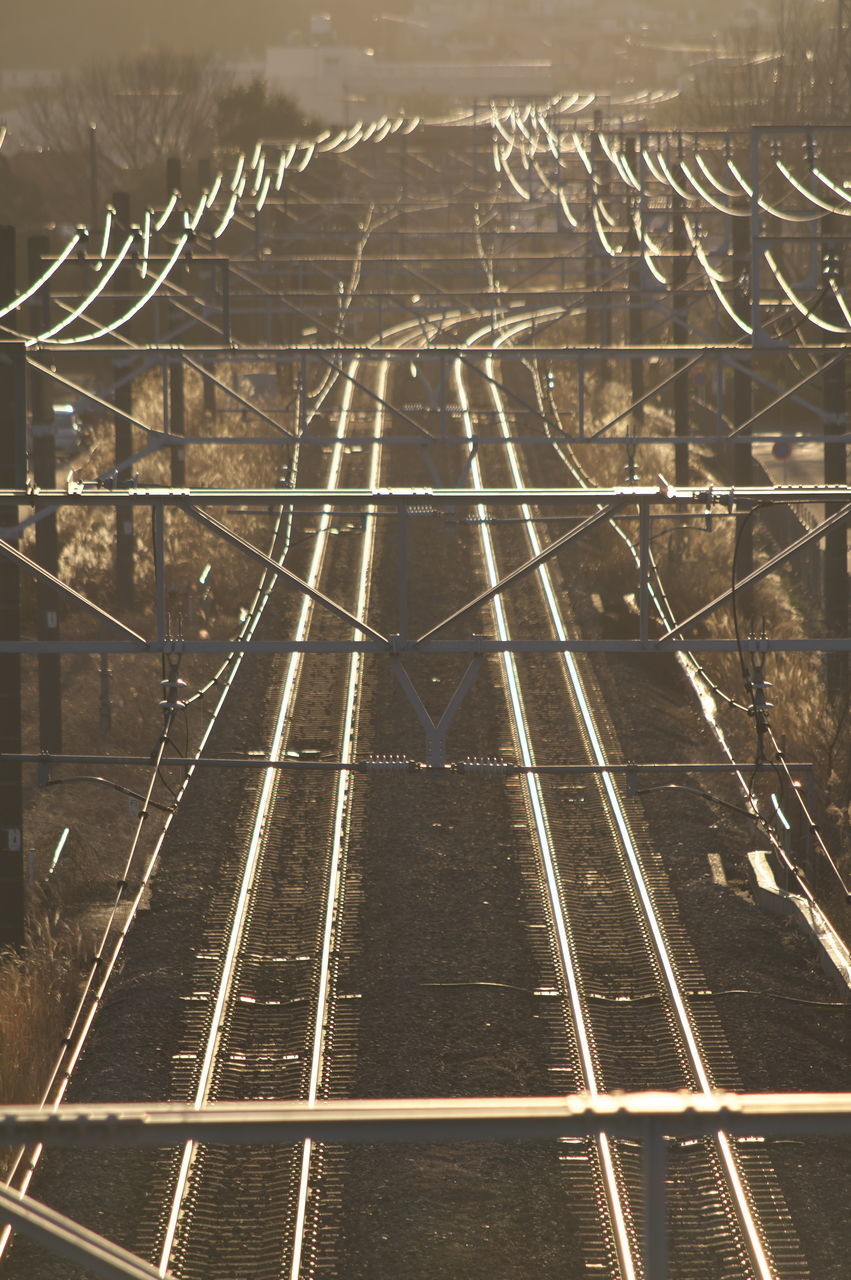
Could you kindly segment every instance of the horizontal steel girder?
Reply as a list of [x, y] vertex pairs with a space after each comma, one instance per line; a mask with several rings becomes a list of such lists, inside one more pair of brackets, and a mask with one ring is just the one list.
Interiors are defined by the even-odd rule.
[[[464, 759], [446, 763], [446, 769], [461, 773], [502, 772], [514, 775], [583, 775], [609, 773], [633, 778], [643, 775], [707, 773], [775, 772], [775, 762], [755, 763], [751, 761], [712, 763], [661, 762], [600, 764], [590, 763], [519, 765], [510, 761], [481, 759]], [[292, 758], [273, 759], [262, 757], [167, 757], [162, 760], [162, 767], [210, 767], [318, 771], [367, 772], [391, 769], [417, 771], [426, 767], [419, 761], [400, 756], [378, 756], [349, 762]], [[56, 754], [45, 753], [0, 754], [0, 761], [35, 764], [46, 770], [55, 765], [112, 766], [146, 767], [151, 765], [150, 756]], [[804, 762], [785, 762], [791, 773], [811, 773], [814, 765]]]
[[218, 489], [149, 487], [129, 488], [89, 488], [79, 484], [69, 490], [21, 488], [0, 489], [0, 505], [35, 506], [36, 499], [40, 505], [106, 507], [130, 505], [147, 506], [192, 503], [199, 506], [256, 504], [268, 506], [319, 507], [417, 506], [444, 507], [462, 506], [638, 503], [666, 506], [688, 503], [730, 509], [734, 504], [851, 502], [851, 485], [780, 485], [680, 488], [665, 484], [660, 486], [491, 488], [476, 490], [469, 488], [398, 487], [324, 489], [320, 488]]
[[198, 1109], [167, 1103], [65, 1105], [51, 1111], [32, 1105], [12, 1108], [0, 1115], [0, 1145], [41, 1143], [62, 1147], [176, 1146], [190, 1140], [208, 1144], [243, 1144], [294, 1143], [309, 1139], [326, 1143], [425, 1142], [525, 1139], [544, 1140], [606, 1133], [612, 1136], [639, 1138], [655, 1133], [682, 1139], [713, 1134], [719, 1130], [742, 1136], [786, 1136], [851, 1134], [851, 1093], [732, 1094], [728, 1093], [649, 1092], [619, 1094], [482, 1098], [212, 1103]]
[[[737, 342], [640, 345], [603, 345], [546, 347], [541, 345], [513, 345], [509, 347], [483, 344], [473, 347], [455, 343], [432, 343], [424, 350], [400, 347], [373, 345], [228, 346], [204, 344], [140, 344], [131, 348], [134, 355], [190, 352], [193, 356], [207, 355], [225, 361], [254, 361], [268, 359], [280, 364], [291, 360], [332, 358], [338, 360], [357, 359], [379, 363], [385, 361], [417, 362], [453, 358], [478, 362], [490, 359], [522, 363], [534, 359], [563, 363], [578, 360], [607, 360], [666, 359], [678, 354], [683, 357], [744, 357], [752, 348]], [[791, 344], [766, 339], [765, 344], [755, 348], [762, 355], [808, 354], [829, 356], [848, 350], [843, 341]], [[126, 345], [82, 343], [72, 348], [76, 357], [89, 352], [128, 356]], [[68, 354], [68, 348], [46, 342], [33, 349], [55, 355]]]
[[[322, 655], [355, 653], [385, 655], [410, 653], [483, 655], [510, 653], [519, 655], [577, 653], [617, 653], [635, 655], [645, 653], [721, 653], [738, 651], [737, 640], [699, 636], [683, 640], [597, 639], [570, 639], [566, 640], [526, 639], [506, 641], [478, 636], [450, 641], [405, 642], [391, 636], [389, 646], [375, 641], [339, 640], [317, 641], [271, 640], [216, 640], [186, 639], [169, 636], [147, 640], [143, 647], [133, 642], [95, 639], [47, 641], [24, 639], [17, 641], [0, 641], [0, 653], [48, 654], [202, 654], [224, 656], [246, 653], [257, 655], [302, 653]], [[816, 653], [851, 652], [851, 637], [778, 637], [761, 639], [753, 650], [762, 653]], [[751, 652], [749, 643], [743, 642], [742, 649]]]

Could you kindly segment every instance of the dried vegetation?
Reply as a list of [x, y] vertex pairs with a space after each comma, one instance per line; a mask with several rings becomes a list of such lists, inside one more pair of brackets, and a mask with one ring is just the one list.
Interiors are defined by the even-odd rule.
[[[764, 676], [770, 682], [771, 724], [788, 760], [811, 761], [815, 769], [820, 814], [831, 849], [846, 869], [851, 867], [851, 720], [847, 695], [839, 700], [828, 699], [823, 657], [811, 654], [779, 653], [768, 656]], [[710, 528], [695, 522], [687, 528], [673, 515], [667, 533], [654, 529], [653, 553], [676, 617], [683, 618], [731, 587], [736, 525], [734, 519], [715, 518]], [[780, 638], [825, 633], [817, 589], [801, 562], [792, 560], [737, 597], [739, 633], [743, 639], [751, 633]], [[579, 446], [572, 451], [588, 477], [602, 485], [623, 483], [628, 447], [625, 439], [622, 447]], [[701, 662], [723, 691], [738, 702], [748, 702], [737, 652], [702, 655]], [[673, 470], [670, 451], [659, 446], [637, 446], [634, 458], [638, 482], [654, 484]], [[756, 753], [753, 722], [730, 708], [723, 725], [744, 759]], [[736, 633], [732, 608], [724, 607], [702, 619], [698, 629], [710, 638], [728, 638]], [[779, 549], [758, 511], [752, 520], [756, 565], [766, 560]], [[700, 457], [691, 452], [693, 480], [720, 481], [719, 459], [711, 456]], [[624, 389], [612, 383], [598, 394], [600, 411], [618, 413], [629, 403]], [[635, 570], [624, 552], [618, 572], [625, 593], [635, 590]], [[648, 417], [656, 415], [661, 433], [671, 427], [664, 412], [648, 408]]]
[[[30, 872], [27, 942], [21, 952], [0, 952], [0, 1103], [38, 1101], [67, 1025], [69, 1015], [123, 870], [136, 822], [126, 794], [89, 780], [39, 787], [34, 776], [26, 776], [24, 840]], [[162, 733], [160, 662], [149, 656], [111, 655], [107, 728], [99, 655], [79, 654], [63, 658], [63, 751], [70, 753], [149, 755]], [[183, 514], [168, 516], [166, 534], [171, 634], [227, 637], [236, 631], [241, 610], [249, 603], [260, 569]], [[67, 510], [60, 516], [61, 578], [107, 610], [114, 608], [114, 513], [109, 510]], [[210, 444], [187, 448], [187, 474], [192, 486], [275, 487], [286, 462], [283, 448], [270, 445], [219, 446]], [[270, 435], [267, 425], [259, 433], [241, 413], [204, 414], [200, 378], [186, 374], [187, 435]], [[150, 631], [153, 612], [153, 571], [151, 531], [147, 510], [136, 512], [137, 607], [121, 619], [143, 633]], [[108, 422], [95, 423], [87, 453], [72, 462], [78, 479], [107, 473], [113, 458], [113, 428]], [[37, 663], [26, 659], [23, 672], [24, 751], [39, 751]], [[141, 420], [157, 427], [161, 422], [159, 375], [151, 373], [137, 389], [133, 410]], [[251, 542], [265, 550], [272, 529], [268, 515], [221, 516]], [[189, 752], [208, 721], [203, 702], [182, 715], [175, 745], [180, 753]], [[184, 658], [180, 672], [191, 694], [212, 676], [221, 659]], [[62, 635], [80, 638], [111, 634], [86, 614], [64, 610]], [[169, 455], [165, 452], [147, 457], [138, 467], [139, 483], [169, 483]], [[130, 790], [143, 791], [150, 770], [125, 768], [110, 775]], [[47, 878], [52, 854], [65, 826], [71, 830], [56, 871]], [[140, 858], [154, 843], [158, 828], [152, 821], [138, 850]], [[28, 581], [24, 587], [24, 617], [31, 616], [35, 590]], [[206, 598], [197, 583], [207, 563], [213, 564]], [[68, 767], [62, 776], [102, 774], [107, 770]], [[237, 370], [219, 369], [219, 377], [235, 386]], [[168, 785], [160, 785], [155, 796], [164, 805], [170, 800]], [[282, 404], [283, 393], [262, 407], [273, 410]], [[134, 446], [143, 447], [142, 433], [138, 431]], [[172, 769], [171, 786], [180, 780]]]

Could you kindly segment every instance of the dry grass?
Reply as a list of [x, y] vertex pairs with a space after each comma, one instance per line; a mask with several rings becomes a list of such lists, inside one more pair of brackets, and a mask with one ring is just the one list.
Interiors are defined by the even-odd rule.
[[68, 922], [44, 893], [38, 892], [30, 903], [26, 943], [20, 954], [7, 950], [0, 954], [0, 1098], [5, 1104], [39, 1101], [45, 1084], [45, 1067], [58, 1055], [61, 1038], [77, 992], [86, 952], [84, 933], [78, 924]]
[[[851, 840], [851, 721], [847, 702], [833, 703], [827, 697], [824, 662], [817, 654], [771, 654], [765, 665], [765, 678], [770, 681], [771, 723], [778, 740], [786, 742], [786, 759], [813, 761], [822, 801], [822, 815], [829, 819], [840, 857], [847, 866]], [[735, 522], [729, 519], [714, 520], [711, 533], [697, 527], [655, 539], [654, 549], [661, 577], [677, 617], [683, 618], [731, 586]], [[740, 634], [760, 633], [764, 625], [767, 636], [780, 638], [824, 632], [798, 568], [793, 562], [749, 589], [738, 601]], [[627, 452], [625, 443], [621, 448], [586, 444], [573, 450], [585, 471], [599, 485], [623, 483]], [[738, 701], [747, 701], [737, 653], [703, 655], [701, 661], [717, 684]], [[659, 475], [673, 474], [671, 451], [658, 446], [638, 446], [635, 458], [639, 483], [656, 483]], [[728, 638], [735, 633], [731, 608], [715, 611], [699, 624], [699, 630], [711, 638]], [[615, 383], [597, 390], [595, 410], [612, 415], [628, 403], [625, 389]], [[754, 518], [755, 562], [766, 559], [776, 550], [757, 514]], [[755, 748], [752, 724], [743, 718], [729, 726], [737, 746], [744, 753]], [[669, 431], [671, 425], [665, 414], [648, 407], [648, 422]], [[619, 572], [628, 571], [634, 584], [634, 572], [625, 553]], [[714, 479], [705, 469], [704, 480]], [[693, 470], [700, 463], [692, 456]]]
[[[20, 953], [0, 952], [0, 1103], [31, 1101], [40, 1098], [93, 946], [90, 908], [112, 901], [135, 825], [126, 797], [106, 787], [86, 782], [39, 789], [28, 775], [25, 787], [24, 848], [34, 851], [35, 885], [43, 884], [50, 857], [64, 826], [72, 830], [56, 874], [50, 878], [50, 894], [34, 887], [30, 894], [27, 941]], [[112, 732], [107, 740], [101, 734], [99, 659], [91, 654], [63, 657], [63, 749], [67, 752], [148, 755], [161, 733], [161, 663], [157, 657], [119, 655], [110, 657]], [[166, 537], [173, 633], [227, 637], [237, 629], [241, 609], [249, 603], [260, 569], [179, 512], [166, 517]], [[107, 610], [114, 608], [114, 513], [80, 509], [60, 514], [60, 577]], [[284, 468], [284, 450], [270, 445], [202, 446], [187, 448], [187, 478], [193, 486], [275, 487]], [[137, 608], [123, 620], [144, 634], [152, 629], [154, 580], [150, 520], [141, 509], [136, 514]], [[269, 435], [269, 429], [228, 414], [214, 420], [204, 413], [200, 377], [186, 373], [187, 435]], [[90, 478], [109, 470], [115, 439], [111, 423], [95, 424], [88, 455], [73, 461], [77, 478]], [[22, 674], [24, 708], [32, 709], [23, 726], [24, 750], [38, 751], [36, 662], [25, 660]], [[144, 378], [134, 397], [134, 413], [143, 421], [161, 425], [159, 373]], [[221, 516], [261, 549], [267, 546], [272, 525], [266, 516]], [[214, 566], [207, 605], [190, 620], [186, 588], [210, 561]], [[63, 610], [62, 635], [91, 638], [110, 634], [86, 614]], [[221, 660], [186, 657], [180, 669], [190, 694], [212, 675]], [[140, 483], [169, 483], [170, 458], [166, 452], [147, 458], [138, 468]], [[200, 707], [180, 725], [177, 746], [192, 750], [207, 721]], [[145, 786], [147, 770], [122, 769], [119, 782], [139, 791]], [[157, 823], [145, 823], [142, 857], [157, 837]], [[34, 598], [30, 584], [24, 583], [25, 618]], [[71, 769], [65, 773], [104, 773], [105, 769]], [[226, 382], [236, 371], [224, 369], [218, 373]], [[143, 446], [142, 432], [135, 432], [134, 447]]]

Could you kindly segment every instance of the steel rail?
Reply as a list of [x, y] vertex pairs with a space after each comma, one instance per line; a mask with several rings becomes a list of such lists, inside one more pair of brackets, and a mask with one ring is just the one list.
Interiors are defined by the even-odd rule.
[[[569, 923], [563, 909], [559, 874], [551, 841], [542, 788], [536, 775], [526, 774], [526, 793], [533, 818], [547, 889], [548, 903], [575, 1031], [584, 1086], [592, 1098], [600, 1093], [591, 1035], [583, 1004], [577, 961]], [[613, 1149], [606, 1134], [602, 1132], [595, 1141], [607, 1202], [611, 1229], [623, 1280], [636, 1280], [640, 1273], [635, 1257], [622, 1190], [616, 1173]], [[514, 729], [524, 767], [534, 767], [535, 757], [527, 726], [525, 710], [516, 662], [512, 654], [503, 654], [502, 664]], [[479, 536], [489, 587], [494, 588], [500, 579], [491, 529], [484, 521], [486, 509], [480, 506]], [[470, 442], [475, 434], [470, 405], [463, 379], [463, 366], [459, 359], [454, 366], [455, 383], [461, 405], [461, 419], [465, 436]], [[507, 642], [510, 636], [503, 599], [496, 595], [491, 606], [500, 641]], [[484, 488], [478, 455], [473, 455], [469, 473], [472, 487], [478, 491]], [[467, 339], [471, 343], [492, 331], [489, 325]]]
[[[345, 845], [348, 829], [346, 820], [353, 783], [351, 770], [344, 769], [338, 774], [334, 804], [333, 836], [328, 874], [328, 890], [323, 925], [317, 1005], [311, 1049], [311, 1060], [307, 1102], [312, 1105], [318, 1101], [327, 1045], [327, 1013], [332, 997], [331, 960], [339, 931], [338, 905]], [[311, 1168], [315, 1142], [308, 1137], [303, 1144], [300, 1168], [292, 1251], [289, 1270], [290, 1280], [299, 1280], [302, 1270], [308, 1200], [311, 1188]], [[353, 764], [356, 747], [356, 732], [362, 680], [363, 655], [353, 652], [349, 659], [341, 739], [340, 760], [346, 766]], [[377, 525], [374, 506], [366, 510], [359, 570], [356, 615], [365, 618], [369, 607], [372, 571]], [[375, 433], [382, 433], [386, 411], [383, 403], [390, 371], [387, 362], [382, 362], [379, 371], [378, 394], [381, 398], [375, 409]], [[377, 488], [379, 483], [382, 451], [379, 444], [372, 452], [370, 463], [370, 487]]]
[[[256, 806], [253, 825], [236, 894], [233, 916], [225, 951], [193, 1100], [196, 1110], [209, 1101], [216, 1055], [222, 1036], [226, 1007], [235, 977], [240, 943], [245, 931], [251, 898], [260, 860], [263, 836], [278, 782], [278, 772], [270, 768], [265, 775]], [[198, 1144], [191, 1141], [185, 1144], [174, 1188], [159, 1257], [159, 1273], [165, 1277], [171, 1260], [179, 1224], [185, 1212], [191, 1172], [197, 1156]], [[269, 752], [271, 758], [280, 758], [285, 751], [290, 727], [290, 711], [297, 693], [303, 667], [303, 653], [293, 652], [287, 665]], [[326, 489], [336, 488], [342, 469], [349, 413], [353, 394], [352, 384], [348, 381], [343, 387], [338, 436], [329, 464]], [[324, 507], [306, 580], [313, 589], [320, 580], [331, 539], [332, 507]], [[295, 631], [297, 640], [305, 640], [314, 612], [315, 602], [312, 596], [304, 596]]]
[[[331, 960], [340, 928], [339, 897], [354, 768], [358, 714], [362, 683], [363, 655], [354, 651], [349, 658], [341, 739], [340, 761], [343, 766], [338, 773], [335, 793], [333, 830], [322, 938], [317, 1005], [314, 1021], [307, 1101], [312, 1106], [319, 1100], [327, 1045], [327, 1014], [333, 997]], [[316, 1141], [309, 1137], [303, 1141], [289, 1272], [289, 1280], [298, 1280], [303, 1272], [309, 1197], [312, 1189], [311, 1178]], [[371, 506], [367, 509], [358, 575], [356, 615], [362, 618], [368, 613], [377, 528], [377, 507]], [[378, 443], [371, 455], [369, 485], [373, 491], [379, 490], [382, 458], [381, 442], [387, 411], [386, 396], [390, 370], [389, 361], [380, 364], [373, 431]], [[408, 341], [417, 342], [421, 336], [415, 326], [405, 323], [396, 332], [412, 334]], [[352, 397], [356, 383], [351, 377], [346, 383], [347, 393]]]
[[[132, 924], [155, 869], [165, 837], [196, 767], [193, 760], [177, 793], [177, 799], [143, 871], [137, 892], [128, 909], [127, 915], [111, 953], [106, 955], [107, 934], [101, 944], [97, 971], [92, 975], [100, 981], [97, 990], [92, 992], [91, 1004], [78, 1035], [76, 1031], [77, 1022], [83, 1016], [90, 983], [82, 996], [66, 1040], [66, 1044], [44, 1096], [42, 1104], [53, 1109], [61, 1103], [75, 1067]], [[233, 651], [216, 674], [215, 683], [223, 687], [196, 754], [196, 759], [204, 750], [245, 655], [246, 645], [254, 635], [278, 574], [270, 568], [262, 577], [254, 599]], [[40, 1145], [30, 1156], [19, 1191], [23, 1195], [29, 1186], [43, 1152]], [[334, 381], [326, 378], [322, 386], [314, 394], [317, 398], [312, 412], [317, 411], [330, 391]], [[11, 1228], [7, 1226], [0, 1233], [0, 1258], [11, 1237]], [[7, 1186], [11, 1183], [26, 1153], [21, 1151], [15, 1161]], [[56, 1095], [49, 1104], [48, 1100], [57, 1080], [59, 1084]], [[158, 768], [154, 768], [151, 786], [158, 775]], [[282, 563], [287, 550], [286, 546], [280, 556]], [[161, 746], [165, 748], [165, 734]]]
[[[612, 817], [619, 835], [652, 944], [699, 1089], [707, 1098], [712, 1092], [711, 1081], [667, 944], [663, 927], [656, 912], [652, 895], [613, 776], [605, 770], [606, 752], [593, 714], [577, 660], [572, 653], [563, 655], [564, 670], [577, 705], [593, 758], [603, 771], [600, 776]], [[730, 1139], [722, 1130], [716, 1136], [716, 1144], [739, 1220], [748, 1254], [760, 1280], [772, 1280], [776, 1273], [768, 1258]], [[554, 631], [561, 640], [567, 639], [567, 629], [548, 566], [544, 563], [537, 570]], [[512, 476], [519, 490], [525, 487], [516, 446], [506, 442], [506, 451]], [[530, 507], [523, 507], [527, 520], [525, 532], [533, 555], [540, 552], [541, 544]], [[506, 435], [510, 434], [497, 387], [491, 384], [490, 393]], [[520, 325], [509, 330], [497, 343], [508, 341]]]
[[[236, 970], [241, 939], [245, 931], [252, 890], [256, 879], [264, 831], [279, 783], [280, 769], [268, 767], [257, 803], [253, 827], [238, 889], [236, 903], [193, 1102], [195, 1110], [208, 1104], [217, 1050], [221, 1042], [228, 1001]], [[314, 1012], [308, 1102], [316, 1102], [326, 1047], [327, 1015], [330, 1000], [331, 958], [337, 930], [341, 863], [344, 851], [344, 820], [353, 769], [341, 769], [338, 775], [335, 794], [332, 846], [329, 863], [317, 987], [317, 1004]], [[185, 1144], [174, 1189], [159, 1260], [159, 1275], [166, 1276], [186, 1204], [198, 1143], [190, 1141]], [[269, 755], [274, 762], [284, 758], [291, 720], [290, 712], [298, 692], [303, 665], [303, 651], [290, 654]], [[295, 1279], [301, 1272], [314, 1141], [303, 1141], [296, 1201], [290, 1274]], [[342, 468], [359, 360], [352, 360], [344, 380], [337, 441], [332, 454], [326, 489], [336, 489]], [[346, 763], [352, 764], [354, 755], [353, 732], [357, 713], [362, 657], [359, 652], [350, 653], [340, 750]], [[325, 504], [306, 582], [315, 589], [321, 577], [331, 539], [334, 509]], [[373, 518], [366, 523], [358, 583], [358, 614], [367, 610], [376, 522]], [[299, 641], [305, 638], [316, 607], [314, 596], [305, 596], [295, 632]], [[389, 362], [381, 362], [375, 428], [378, 435], [384, 420], [383, 388], [389, 375]], [[378, 489], [381, 455], [380, 444], [371, 452], [370, 489]]]
[[[105, 931], [98, 951], [97, 962], [74, 1012], [64, 1046], [42, 1097], [41, 1105], [53, 1111], [61, 1104], [86, 1041], [129, 932], [154, 874], [167, 833], [185, 795], [196, 766], [194, 761], [187, 769], [174, 803], [143, 869], [137, 890], [128, 907], [126, 917], [109, 952], [109, 925]], [[214, 677], [214, 684], [222, 688], [196, 752], [196, 761], [203, 753], [232, 687], [250, 642], [258, 626], [276, 580], [275, 573], [266, 572], [262, 576], [245, 620], [233, 648]], [[30, 1153], [18, 1189], [19, 1194], [25, 1194], [39, 1164], [43, 1149], [40, 1145]], [[321, 387], [314, 391], [315, 402], [310, 416], [320, 408], [334, 383], [325, 378]], [[27, 1153], [22, 1149], [15, 1158], [6, 1185], [11, 1185]], [[11, 1226], [4, 1226], [0, 1234], [0, 1259], [4, 1254], [12, 1235]], [[282, 564], [288, 550], [289, 538], [289, 533], [279, 559]], [[269, 548], [274, 548], [280, 524]], [[358, 250], [363, 250], [363, 239]]]
[[[143, 869], [136, 892], [129, 904], [126, 917], [109, 952], [109, 926], [104, 930], [97, 954], [97, 961], [79, 999], [64, 1040], [63, 1047], [41, 1099], [41, 1107], [54, 1113], [61, 1104], [87, 1040], [97, 1011], [101, 1005], [109, 982], [121, 955], [125, 941], [151, 883], [166, 836], [186, 794], [198, 760], [202, 756], [246, 654], [245, 642], [251, 640], [263, 615], [276, 579], [274, 575], [263, 573], [233, 651], [216, 673], [215, 681], [221, 690], [196, 751], [194, 761], [188, 765], [173, 805]], [[31, 1152], [16, 1192], [22, 1195], [26, 1193], [40, 1161], [43, 1149], [40, 1144]], [[17, 1154], [4, 1185], [10, 1188], [27, 1153], [22, 1149]], [[0, 1232], [0, 1261], [12, 1236], [11, 1227], [6, 1226]], [[280, 558], [286, 555], [288, 539]], [[273, 548], [278, 530], [271, 543]]]

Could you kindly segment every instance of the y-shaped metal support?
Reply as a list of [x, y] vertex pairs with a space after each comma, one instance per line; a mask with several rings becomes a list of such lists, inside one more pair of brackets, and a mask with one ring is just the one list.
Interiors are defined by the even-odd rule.
[[443, 768], [446, 763], [446, 740], [449, 728], [474, 682], [483, 660], [483, 655], [478, 654], [473, 657], [437, 723], [432, 718], [415, 688], [407, 671], [398, 657], [391, 657], [391, 668], [425, 731], [426, 739], [425, 761], [428, 767]]

